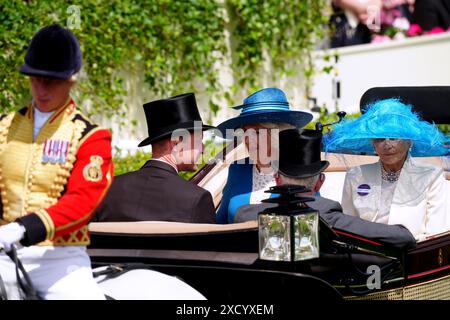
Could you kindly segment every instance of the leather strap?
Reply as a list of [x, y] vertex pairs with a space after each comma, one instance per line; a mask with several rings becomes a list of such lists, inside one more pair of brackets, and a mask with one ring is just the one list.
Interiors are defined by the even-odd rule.
[[5, 286], [2, 278], [0, 274], [0, 301], [3, 300], [8, 300], [8, 298]]
[[[23, 266], [17, 255], [16, 247], [13, 245], [10, 251], [6, 253], [14, 263], [15, 267], [17, 282], [24, 295], [24, 300], [41, 300], [36, 291], [32, 283], [31, 279]], [[22, 272], [23, 280], [20, 275]]]

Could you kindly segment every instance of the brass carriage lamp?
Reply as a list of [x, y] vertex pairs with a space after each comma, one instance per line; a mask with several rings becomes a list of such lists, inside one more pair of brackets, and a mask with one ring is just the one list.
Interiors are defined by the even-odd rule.
[[319, 215], [318, 211], [312, 209], [307, 206], [305, 202], [314, 201], [314, 198], [300, 196], [297, 194], [308, 191], [305, 187], [294, 185], [284, 185], [271, 187], [267, 192], [281, 195], [280, 196], [263, 200], [263, 202], [278, 205], [271, 208], [268, 208], [258, 214], [259, 244], [259, 258], [263, 260], [282, 261], [299, 261], [313, 259], [319, 257]]

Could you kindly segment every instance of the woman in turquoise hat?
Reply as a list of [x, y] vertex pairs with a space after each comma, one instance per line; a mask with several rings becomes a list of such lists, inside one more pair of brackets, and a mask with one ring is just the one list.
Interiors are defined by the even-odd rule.
[[450, 229], [450, 218], [447, 210], [448, 192], [442, 168], [414, 160], [413, 156], [444, 156], [449, 154], [449, 149], [445, 147], [445, 136], [433, 125], [420, 119], [418, 115], [412, 112], [411, 106], [404, 104], [397, 99], [386, 99], [374, 103], [366, 108], [366, 112], [360, 118], [343, 122], [335, 126], [334, 130], [324, 137], [325, 151], [362, 154], [375, 154], [379, 156], [379, 162], [352, 168], [347, 172], [344, 185], [342, 204], [345, 213], [356, 216], [369, 221], [388, 224], [401, 224], [408, 228], [418, 241], [430, 236]]
[[216, 216], [217, 223], [233, 223], [235, 213], [240, 206], [247, 204], [256, 204], [269, 197], [264, 191], [275, 184], [272, 156], [275, 152], [276, 147], [273, 143], [277, 136], [278, 131], [290, 128], [301, 128], [312, 120], [312, 115], [306, 112], [290, 110], [288, 101], [284, 92], [277, 88], [265, 88], [254, 93], [244, 100], [242, 105], [233, 108], [242, 110], [239, 116], [228, 120], [222, 123], [217, 127], [225, 137], [234, 137], [235, 129], [242, 129], [244, 134], [244, 141], [249, 157], [230, 166], [227, 182], [223, 191], [222, 201]]

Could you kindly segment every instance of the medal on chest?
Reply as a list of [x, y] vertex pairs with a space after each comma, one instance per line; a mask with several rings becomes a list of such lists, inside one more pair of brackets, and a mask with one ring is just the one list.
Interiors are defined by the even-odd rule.
[[55, 163], [65, 164], [67, 158], [69, 147], [69, 141], [60, 140], [46, 139], [44, 143], [42, 159], [42, 163], [46, 163], [57, 164]]

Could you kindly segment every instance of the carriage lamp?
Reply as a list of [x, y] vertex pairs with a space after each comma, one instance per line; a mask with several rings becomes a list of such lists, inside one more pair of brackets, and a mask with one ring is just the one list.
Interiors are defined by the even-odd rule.
[[282, 261], [296, 261], [307, 260], [319, 257], [319, 215], [318, 211], [312, 209], [307, 206], [305, 202], [314, 201], [314, 198], [308, 197], [303, 197], [297, 194], [308, 191], [305, 187], [293, 185], [284, 185], [272, 187], [266, 192], [280, 195], [277, 197], [264, 200], [262, 202], [275, 204], [276, 206], [266, 209], [258, 214], [259, 244], [259, 258], [263, 260]]

